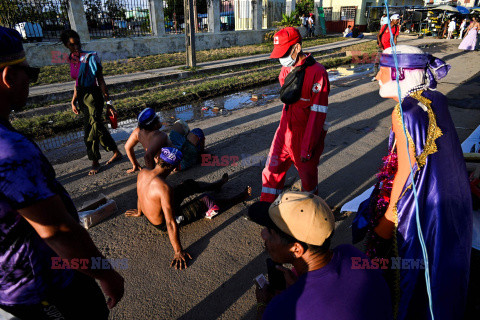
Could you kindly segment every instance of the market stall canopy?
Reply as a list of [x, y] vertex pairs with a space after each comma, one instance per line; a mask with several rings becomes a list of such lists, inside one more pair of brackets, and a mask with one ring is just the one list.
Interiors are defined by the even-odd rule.
[[480, 12], [480, 7], [475, 7], [471, 9], [471, 11], [475, 11]]
[[457, 6], [456, 9], [457, 9], [459, 13], [464, 14], [468, 14], [471, 12], [468, 9], [462, 6]]
[[430, 9], [433, 10], [438, 10], [452, 12], [459, 12], [459, 10], [457, 10], [457, 8], [447, 5], [440, 5], [440, 6]]

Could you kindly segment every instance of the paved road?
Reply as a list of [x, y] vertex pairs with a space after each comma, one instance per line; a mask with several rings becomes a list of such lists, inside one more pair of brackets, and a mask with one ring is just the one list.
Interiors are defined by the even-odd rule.
[[[184, 246], [195, 258], [186, 271], [176, 271], [168, 268], [173, 252], [167, 237], [148, 225], [144, 218], [127, 218], [122, 213], [136, 205], [135, 175], [127, 175], [124, 171], [130, 167], [127, 159], [112, 167], [106, 168], [95, 177], [86, 177], [89, 161], [84, 157], [69, 157], [67, 162], [55, 158], [57, 174], [78, 205], [101, 191], [116, 200], [120, 211], [118, 215], [89, 230], [96, 244], [108, 258], [128, 258], [128, 269], [119, 271], [126, 279], [126, 296], [113, 311], [110, 319], [254, 319], [255, 305], [253, 278], [266, 270], [263, 244], [259, 235], [262, 228], [242, 218], [250, 201], [234, 207], [210, 221], [199, 221], [181, 229], [181, 239]], [[393, 100], [384, 100], [378, 96], [378, 84], [367, 77], [336, 84], [332, 89], [327, 120], [333, 124], [326, 138], [326, 146], [319, 168], [319, 194], [333, 207], [337, 208], [363, 191], [372, 184], [382, 156], [386, 154], [387, 138], [390, 126], [390, 115], [394, 105]], [[278, 99], [264, 106], [235, 111], [232, 115], [196, 121], [190, 126], [204, 129], [209, 150], [219, 156], [245, 154], [265, 157], [279, 120], [282, 106]], [[447, 95], [452, 105], [450, 109], [461, 141], [469, 135], [480, 122], [480, 112], [478, 108], [480, 73], [480, 57], [477, 52], [464, 53], [457, 50], [458, 41], [427, 39], [410, 41], [409, 44], [430, 46], [426, 51], [445, 57], [452, 66], [452, 71], [439, 85], [438, 90]], [[259, 197], [261, 186], [261, 164], [244, 166], [215, 167], [201, 166], [171, 176], [167, 179], [174, 184], [189, 178], [210, 181], [218, 179], [227, 171], [232, 181], [225, 185], [223, 194], [232, 194], [248, 184], [253, 188], [253, 201]], [[350, 242], [350, 216], [338, 222], [334, 245]], [[478, 109], [466, 109], [475, 106], [468, 102], [476, 98]], [[292, 169], [287, 176], [295, 178], [296, 172]], [[108, 156], [104, 153], [104, 162]]]

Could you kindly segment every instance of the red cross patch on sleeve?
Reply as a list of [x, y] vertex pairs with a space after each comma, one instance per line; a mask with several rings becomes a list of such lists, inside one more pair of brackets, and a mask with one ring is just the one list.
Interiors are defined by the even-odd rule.
[[319, 83], [315, 83], [312, 88], [312, 90], [315, 94], [316, 93], [320, 92], [321, 88], [321, 84]]

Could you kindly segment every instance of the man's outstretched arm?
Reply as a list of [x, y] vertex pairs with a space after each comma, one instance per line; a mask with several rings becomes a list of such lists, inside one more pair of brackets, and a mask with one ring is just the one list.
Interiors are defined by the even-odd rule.
[[176, 222], [172, 206], [173, 200], [173, 194], [171, 188], [166, 185], [160, 187], [160, 197], [166, 225], [170, 241], [174, 250], [174, 258], [171, 265], [173, 268], [173, 266], [177, 269], [187, 268], [187, 263], [186, 258], [192, 259], [191, 257], [187, 252], [183, 250], [180, 240], [178, 226]]
[[[96, 257], [104, 258], [91, 239], [87, 231], [71, 217], [59, 196], [55, 195], [18, 211], [32, 226], [40, 237], [62, 258], [69, 260], [74, 258], [90, 260], [92, 257]], [[124, 291], [124, 279], [113, 269], [91, 269], [90, 264], [88, 269], [78, 269], [80, 272], [99, 280], [103, 291], [109, 298], [107, 303], [109, 308], [113, 308], [122, 298]]]
[[127, 173], [131, 173], [141, 169], [141, 167], [137, 160], [135, 155], [134, 148], [138, 143], [139, 142], [138, 137], [139, 128], [136, 128], [132, 133], [128, 139], [125, 145], [125, 150], [127, 155], [129, 159], [132, 164], [132, 169], [127, 170]]

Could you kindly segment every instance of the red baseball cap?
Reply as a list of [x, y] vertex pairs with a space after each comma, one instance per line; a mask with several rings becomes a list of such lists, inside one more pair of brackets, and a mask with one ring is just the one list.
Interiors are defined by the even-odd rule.
[[284, 56], [288, 51], [291, 46], [297, 43], [301, 43], [302, 39], [300, 33], [297, 28], [291, 27], [287, 27], [280, 30], [274, 35], [274, 48], [269, 58], [280, 58]]

